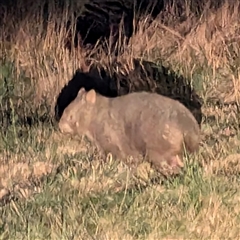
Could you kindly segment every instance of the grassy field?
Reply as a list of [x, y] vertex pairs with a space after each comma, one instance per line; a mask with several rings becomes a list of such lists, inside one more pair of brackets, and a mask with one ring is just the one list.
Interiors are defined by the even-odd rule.
[[111, 68], [111, 57], [101, 54], [96, 55], [96, 59], [88, 59], [87, 49], [74, 50], [70, 55], [62, 46], [66, 35], [63, 23], [72, 11], [59, 12], [54, 4], [50, 5], [50, 22], [46, 26], [40, 11], [44, 9], [41, 1], [35, 1], [24, 10], [23, 4], [20, 18], [20, 7], [9, 9], [7, 13], [2, 14], [4, 23], [0, 28], [2, 38], [0, 58], [0, 83], [1, 111], [0, 118], [2, 126], [0, 136], [0, 239], [127, 239], [240, 239], [240, 213], [240, 127], [239, 123], [240, 43], [240, 3], [233, 5], [227, 0], [223, 6], [215, 11], [207, 8], [200, 17], [195, 16], [186, 3], [184, 17], [175, 17], [175, 6], [170, 7], [162, 15], [164, 21], [155, 20], [150, 27], [145, 28], [146, 17], [141, 20], [138, 31], [131, 40], [130, 47], [126, 47], [124, 53], [116, 59], [127, 69], [131, 69], [131, 58], [140, 58], [169, 67], [190, 80], [197, 93], [203, 99], [202, 112], [202, 140], [200, 150], [195, 154], [185, 156], [185, 166], [181, 174], [173, 178], [153, 178], [156, 174], [146, 162], [138, 168], [138, 176], [132, 176], [131, 171], [122, 161], [110, 158], [103, 159], [95, 152], [87, 141], [70, 138], [60, 134], [53, 118], [56, 99], [63, 86], [70, 80], [76, 69], [86, 69], [87, 62], [102, 64]]

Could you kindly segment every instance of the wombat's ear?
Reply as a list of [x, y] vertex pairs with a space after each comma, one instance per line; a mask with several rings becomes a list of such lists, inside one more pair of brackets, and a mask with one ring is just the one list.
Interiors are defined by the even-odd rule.
[[96, 93], [94, 89], [90, 90], [86, 95], [86, 101], [92, 103], [93, 105], [96, 101]]
[[77, 95], [77, 97], [81, 97], [86, 91], [84, 87], [82, 87], [79, 91]]

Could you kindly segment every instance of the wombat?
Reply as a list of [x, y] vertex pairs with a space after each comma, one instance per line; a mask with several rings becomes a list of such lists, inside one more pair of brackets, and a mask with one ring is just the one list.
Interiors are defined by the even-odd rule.
[[91, 142], [93, 142], [97, 148], [106, 154], [110, 152], [116, 157], [126, 161], [128, 156], [132, 156], [136, 164], [139, 156], [143, 156], [161, 173], [165, 175], [177, 174], [184, 165], [182, 159], [184, 148], [189, 152], [193, 152], [199, 149], [200, 137], [200, 128], [196, 120], [188, 109], [178, 101], [169, 98], [156, 93], [142, 92], [136, 92], [113, 98], [105, 97], [97, 93], [93, 89], [87, 92], [84, 88], [80, 88], [77, 97], [70, 103], [64, 111], [59, 123], [59, 128], [62, 133], [82, 136], [83, 135], [87, 136]]

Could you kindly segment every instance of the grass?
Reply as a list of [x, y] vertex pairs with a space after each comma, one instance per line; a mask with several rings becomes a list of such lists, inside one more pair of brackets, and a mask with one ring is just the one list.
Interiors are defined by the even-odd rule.
[[[41, 2], [30, 5], [21, 19], [18, 14], [18, 9], [14, 8], [3, 14], [5, 25], [0, 27], [2, 39], [0, 43], [2, 49], [0, 69], [1, 115], [0, 152], [1, 156], [0, 165], [0, 239], [7, 239], [169, 239], [239, 239], [240, 213], [239, 175], [240, 171], [239, 90], [239, 6], [237, 2], [233, 5], [226, 0], [223, 6], [216, 10], [206, 8], [200, 18], [194, 15], [186, 3], [183, 18], [175, 17], [175, 5], [171, 6], [161, 16], [163, 21], [156, 19], [149, 28], [145, 28], [146, 18], [143, 18], [138, 31], [133, 37], [129, 47], [125, 47], [123, 54], [114, 59], [102, 53], [96, 55], [95, 59], [88, 58], [88, 51], [84, 48], [75, 50], [70, 54], [63, 47], [65, 33], [64, 22], [71, 13], [71, 9], [58, 12], [54, 4], [50, 5], [51, 13], [49, 24], [45, 25], [39, 10], [44, 10]], [[132, 176], [129, 168], [123, 162], [110, 158], [104, 159], [92, 150], [88, 142], [62, 136], [59, 132], [56, 123], [52, 121], [54, 113], [54, 104], [61, 89], [72, 76], [76, 69], [87, 70], [89, 64], [97, 63], [109, 69], [115, 60], [121, 63], [121, 70], [127, 73], [132, 70], [132, 58], [141, 58], [158, 64], [162, 63], [190, 80], [195, 89], [203, 100], [203, 120], [201, 125], [203, 138], [199, 152], [185, 156], [185, 166], [182, 173], [175, 178], [151, 180], [149, 176], [154, 173], [146, 163], [139, 167], [139, 177]], [[31, 120], [31, 125], [25, 123]]]

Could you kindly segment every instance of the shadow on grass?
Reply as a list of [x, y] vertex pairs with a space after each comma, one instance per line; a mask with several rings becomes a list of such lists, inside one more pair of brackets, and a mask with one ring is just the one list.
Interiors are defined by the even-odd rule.
[[127, 94], [131, 92], [144, 91], [155, 92], [177, 100], [184, 104], [193, 114], [200, 125], [202, 119], [201, 104], [201, 100], [194, 89], [190, 85], [189, 81], [181, 76], [179, 76], [169, 69], [162, 66], [159, 66], [151, 62], [134, 59], [134, 69], [127, 73], [120, 73], [115, 70], [115, 65], [111, 66], [112, 72], [108, 72], [101, 67], [99, 68], [96, 66], [91, 67], [88, 73], [84, 73], [78, 70], [69, 82], [62, 90], [58, 96], [55, 108], [55, 117], [57, 121], [59, 121], [65, 108], [75, 99], [80, 88], [84, 87], [88, 91], [93, 89], [100, 94], [107, 97], [115, 97]]

